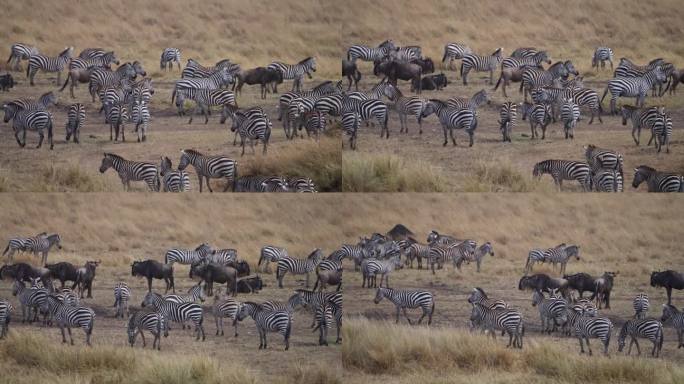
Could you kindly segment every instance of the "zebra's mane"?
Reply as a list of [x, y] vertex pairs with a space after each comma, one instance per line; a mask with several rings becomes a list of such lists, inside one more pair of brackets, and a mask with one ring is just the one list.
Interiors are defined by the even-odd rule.
[[53, 241], [60, 238], [59, 234], [53, 234], [48, 236], [47, 237], [48, 241], [52, 242]]
[[186, 149], [181, 151], [182, 153], [195, 156], [204, 156], [203, 154], [196, 150], [192, 149]]
[[330, 84], [332, 84], [332, 81], [328, 81], [330, 80], [326, 81], [325, 81], [313, 88], [313, 90], [319, 90], [321, 88]]
[[645, 165], [640, 165], [639, 167], [635, 168], [635, 171], [642, 171], [650, 173], [656, 172], [656, 169]]
[[73, 51], [73, 47], [66, 47], [59, 55], [60, 57], [68, 54]]
[[314, 57], [308, 57], [304, 59], [297, 63], [299, 64], [303, 64], [309, 61], [314, 59]]
[[488, 296], [483, 289], [479, 287], [475, 287], [474, 290], [479, 292], [485, 299], [488, 299]]
[[124, 161], [126, 159], [119, 155], [111, 153], [104, 153], [104, 157], [107, 158], [111, 158], [118, 159]]

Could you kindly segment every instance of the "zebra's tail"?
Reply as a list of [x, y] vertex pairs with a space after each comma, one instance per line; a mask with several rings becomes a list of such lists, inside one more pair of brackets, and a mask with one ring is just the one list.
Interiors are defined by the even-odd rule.
[[349, 61], [353, 60], [351, 58], [351, 53], [349, 49], [347, 52], [347, 60]]
[[164, 263], [167, 264], [169, 263], [168, 254], [168, 252], [167, 252], [164, 257]]
[[602, 108], [602, 106], [601, 106], [609, 90], [609, 88], [607, 85], [604, 91], [603, 95], [599, 103], [600, 108]]
[[113, 306], [111, 307], [118, 307], [118, 306], [120, 302], [120, 297], [115, 297], [115, 301]]
[[496, 91], [498, 88], [503, 78], [503, 71], [502, 71], [498, 80], [494, 88], [493, 87], [493, 91]]
[[173, 105], [176, 95], [177, 91], [176, 87], [175, 86], [172, 92], [172, 96], [171, 101], [172, 105]]
[[529, 253], [528, 256], [525, 266], [525, 273], [526, 271], [526, 274], [529, 269], [531, 260], [531, 256]]
[[50, 149], [52, 150], [54, 146], [53, 141], [53, 122], [51, 116], [48, 120], [48, 127], [47, 125], [48, 133], [48, 140], [50, 144]]
[[62, 92], [66, 87], [69, 81], [69, 80], [71, 77], [70, 73], [67, 73], [66, 79], [63, 85], [59, 91]]
[[30, 69], [30, 65], [31, 64], [27, 65], [26, 73], [26, 77], [29, 78]]
[[288, 318], [288, 322], [284, 337], [285, 337], [285, 340], [289, 340], [291, 334], [292, 322], [291, 318]]
[[[448, 52], [445, 46], [443, 57], [441, 61], [443, 65], [445, 61], [446, 61]], [[441, 66], [444, 67], [444, 65]]]
[[8, 251], [10, 247], [9, 242], [8, 244], [4, 250], [2, 254], [2, 256], [6, 256], [5, 255]]
[[464, 66], [463, 60], [461, 63], [460, 70], [460, 74], [461, 78], [463, 78], [463, 74]]
[[661, 350], [663, 345], [664, 340], [664, 336], [663, 327], [662, 323], [660, 323], [658, 328], [657, 335], [658, 350]]

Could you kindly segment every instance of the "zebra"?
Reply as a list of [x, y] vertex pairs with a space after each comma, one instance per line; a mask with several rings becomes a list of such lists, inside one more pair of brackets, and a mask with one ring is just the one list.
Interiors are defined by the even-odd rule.
[[648, 295], [644, 293], [640, 293], [635, 296], [633, 303], [633, 307], [635, 312], [634, 319], [644, 319], [650, 307]]
[[4, 104], [3, 107], [5, 113], [4, 122], [8, 122], [13, 118], [16, 113], [22, 110], [45, 110], [52, 105], [55, 105], [57, 101], [57, 96], [51, 91], [40, 96], [38, 100], [33, 100], [24, 98], [13, 100]]
[[135, 101], [133, 109], [132, 114], [133, 121], [136, 126], [136, 130], [138, 133], [138, 142], [146, 142], [146, 134], [148, 126], [149, 126], [150, 114], [147, 104], [139, 101]]
[[422, 50], [420, 46], [406, 46], [404, 47], [397, 47], [392, 51], [390, 53], [390, 57], [395, 61], [400, 61], [409, 62], [416, 59], [421, 59], [422, 55]]
[[[359, 126], [361, 121], [361, 115], [357, 112], [347, 112], [343, 114], [342, 113], [341, 126], [345, 134], [345, 135], [349, 136], [349, 145], [350, 149], [355, 150], [356, 148], [356, 142], [358, 131]], [[344, 141], [343, 146], [344, 148]]]
[[398, 88], [388, 83], [388, 89], [389, 97], [393, 104], [392, 105], [393, 109], [398, 113], [401, 126], [400, 133], [404, 132], [408, 133], [407, 119], [408, 115], [414, 115], [419, 126], [420, 132], [419, 132], [422, 136], [422, 113], [428, 101], [415, 96], [409, 97], [405, 97]]
[[267, 349], [267, 343], [266, 332], [277, 332], [284, 336], [285, 351], [289, 349], [289, 340], [292, 328], [292, 319], [289, 312], [282, 310], [270, 311], [264, 308], [260, 305], [253, 302], [245, 302], [240, 305], [237, 316], [237, 320], [241, 321], [248, 316], [252, 317], [256, 325], [260, 338], [260, 342], [259, 349]]
[[271, 245], [268, 245], [261, 248], [260, 253], [260, 257], [258, 262], [258, 266], [261, 266], [264, 262], [264, 270], [268, 270], [269, 262], [276, 262], [285, 257], [288, 257], [289, 255], [286, 249], [284, 248]]
[[233, 249], [213, 249], [206, 257], [206, 262], [213, 263], [223, 265], [227, 265], [232, 263], [237, 262], [237, 250]]
[[39, 50], [35, 47], [27, 44], [21, 43], [14, 43], [11, 47], [11, 52], [7, 62], [12, 69], [16, 71], [21, 70], [20, 65], [21, 60], [29, 60], [34, 55], [40, 54]]
[[67, 343], [64, 328], [68, 330], [71, 345], [74, 345], [71, 329], [73, 327], [83, 328], [86, 338], [86, 345], [91, 346], [90, 340], [92, 335], [94, 324], [95, 313], [91, 308], [83, 307], [73, 307], [61, 302], [56, 296], [51, 295], [47, 295], [45, 302], [41, 306], [42, 310], [50, 314], [60, 328], [62, 335], [62, 342]]
[[510, 309], [492, 309], [484, 305], [473, 303], [471, 315], [470, 319], [471, 323], [471, 328], [478, 326], [485, 331], [489, 331], [494, 339], [496, 331], [500, 331], [508, 333], [509, 337], [508, 347], [519, 348], [523, 347], [524, 326], [522, 314], [516, 310]]
[[422, 114], [423, 119], [433, 113], [437, 115], [442, 126], [444, 138], [443, 146], [446, 146], [448, 142], [447, 137], [447, 130], [455, 147], [457, 145], [453, 134], [455, 129], [464, 129], [469, 136], [469, 147], [472, 147], [474, 143], [474, 132], [478, 125], [476, 113], [469, 109], [461, 109], [454, 107], [450, 107], [441, 100], [431, 99], [426, 105]]
[[107, 107], [106, 112], [106, 119], [109, 123], [110, 127], [110, 140], [118, 141], [120, 132], [122, 136], [122, 142], [125, 142], [125, 123], [128, 119], [129, 116], [127, 107], [122, 104], [114, 104]]
[[131, 103], [137, 102], [141, 102], [146, 104], [150, 103], [152, 96], [155, 92], [152, 82], [152, 78], [145, 78], [132, 84], [132, 91], [130, 99]]
[[661, 320], [664, 324], [671, 324], [676, 331], [678, 336], [678, 348], [684, 348], [684, 312], [678, 310], [675, 306], [668, 304], [663, 304], [663, 310]]
[[590, 188], [590, 168], [587, 163], [567, 160], [545, 160], [535, 164], [533, 171], [533, 176], [539, 179], [545, 174], [549, 174], [553, 177], [554, 183], [558, 186], [559, 190], [562, 190], [562, 182], [565, 180], [576, 180], [582, 187], [584, 191], [588, 191]]
[[197, 247], [193, 250], [190, 250], [173, 248], [165, 252], [164, 260], [165, 264], [170, 264], [177, 263], [185, 265], [197, 263], [204, 260], [207, 256], [213, 250], [207, 243], [202, 243]]
[[532, 305], [538, 308], [541, 320], [542, 333], [547, 332], [550, 334], [555, 331], [557, 325], [564, 325], [567, 320], [567, 304], [564, 299], [551, 297], [546, 299], [540, 290], [535, 290], [532, 297]]
[[373, 118], [376, 120], [381, 127], [381, 139], [386, 132], [386, 138], [389, 138], [388, 120], [389, 116], [389, 109], [387, 105], [381, 101], [372, 99], [366, 100], [357, 100], [350, 97], [343, 98], [342, 112], [343, 114], [351, 112], [357, 113], [362, 121], [367, 121]]
[[491, 101], [490, 97], [486, 90], [482, 89], [476, 93], [470, 98], [456, 97], [450, 98], [447, 102], [447, 106], [462, 109], [468, 109], [476, 113], [478, 107], [486, 103], [489, 104]]
[[581, 107], [585, 107], [589, 109], [591, 113], [591, 117], [588, 124], [592, 124], [595, 117], [598, 117], [600, 123], [603, 124], [601, 114], [603, 110], [597, 93], [595, 90], [587, 88], [565, 88], [562, 94], [567, 98], [571, 98]]
[[569, 304], [566, 309], [566, 316], [567, 320], [563, 325], [563, 334], [566, 336], [571, 336], [573, 333], [578, 319], [584, 316], [591, 317], [597, 317], [598, 311], [595, 305], [591, 300], [587, 299], [581, 299], [571, 306]]
[[[299, 92], [286, 92], [279, 97], [278, 112], [278, 121], [281, 121], [287, 111], [291, 101], [297, 98], [309, 98], [317, 100], [326, 96], [336, 94], [341, 94], [342, 90], [341, 81], [334, 83], [331, 81], [325, 81], [310, 90]], [[328, 111], [330, 114], [332, 111]]]
[[5, 256], [7, 254], [9, 264], [13, 262], [13, 256], [17, 251], [26, 252], [26, 243], [33, 241], [37, 241], [36, 238], [41, 237], [47, 236], [47, 232], [43, 232], [38, 234], [34, 238], [28, 237], [16, 237], [9, 240], [7, 245], [3, 252], [2, 256]]
[[423, 313], [417, 322], [418, 325], [422, 323], [423, 318], [428, 317], [427, 326], [431, 325], [433, 315], [435, 307], [434, 297], [433, 294], [427, 291], [400, 290], [396, 289], [379, 287], [376, 292], [374, 303], [378, 304], [385, 298], [394, 304], [396, 308], [396, 323], [399, 323], [399, 313], [402, 311], [409, 324], [413, 324], [411, 320], [406, 313], [406, 309], [421, 308]]
[[575, 335], [578, 339], [580, 343], [581, 351], [582, 355], [584, 352], [583, 340], [585, 340], [589, 351], [589, 355], [592, 356], [592, 351], [589, 342], [589, 338], [596, 338], [600, 339], [604, 347], [604, 354], [607, 355], [613, 328], [612, 322], [607, 318], [581, 316], [576, 320], [574, 329]]
[[237, 180], [237, 162], [224, 156], [208, 156], [192, 149], [186, 149], [181, 151], [181, 156], [178, 169], [182, 171], [189, 165], [193, 165], [198, 176], [200, 189], [200, 194], [202, 191], [202, 186], [203, 178], [206, 178], [206, 185], [210, 192], [213, 192], [209, 182], [210, 178], [217, 178], [221, 179], [225, 178], [227, 182], [225, 187], [224, 192]]
[[456, 43], [447, 43], [444, 48], [444, 52], [442, 60], [442, 65], [444, 68], [444, 63], [448, 60], [447, 68], [451, 68], [452, 63], [454, 60], [461, 59], [467, 55], [472, 54], [472, 49], [468, 46], [464, 44]]
[[313, 133], [316, 142], [320, 141], [318, 136], [326, 130], [326, 124], [327, 120], [325, 115], [320, 111], [315, 109], [305, 115], [305, 123], [304, 127], [306, 131], [309, 139]]
[[283, 120], [283, 126], [286, 138], [291, 139], [297, 134], [297, 130], [302, 128], [306, 121], [306, 117], [309, 113], [313, 112], [316, 100], [316, 98], [308, 97], [296, 97], [291, 101], [287, 107], [287, 111]]
[[489, 84], [493, 86], [493, 74], [495, 70], [503, 60], [502, 54], [503, 52], [503, 48], [499, 48], [489, 56], [481, 56], [473, 54], [468, 54], [463, 57], [460, 70], [460, 74], [463, 79], [463, 84], [467, 86], [467, 74], [473, 69], [477, 72], [490, 72], [489, 80]]
[[41, 265], [45, 265], [47, 262], [48, 254], [51, 248], [55, 245], [58, 249], [62, 249], [61, 241], [61, 237], [57, 234], [52, 234], [50, 235], [41, 235], [34, 237], [26, 239], [23, 246], [23, 250], [26, 252], [32, 252], [36, 257], [41, 253]]
[[204, 302], [205, 300], [203, 295], [203, 291], [201, 283], [194, 285], [187, 290], [187, 295], [181, 295], [173, 294], [163, 296], [164, 300], [170, 301], [178, 304], [185, 303], [191, 303], [199, 301]]
[[202, 341], [206, 340], [203, 325], [203, 311], [200, 305], [193, 303], [175, 303], [170, 301], [166, 301], [160, 294], [152, 292], [148, 292], [145, 297], [141, 305], [143, 307], [149, 306], [153, 308], [163, 316], [165, 321], [174, 321], [182, 324], [189, 320], [194, 324], [195, 328], [196, 340], [199, 340], [201, 334]]
[[585, 152], [585, 157], [593, 173], [601, 169], [610, 169], [618, 171], [622, 174], [624, 159], [622, 154], [611, 150], [600, 148], [594, 145], [591, 144], [584, 146]]
[[190, 191], [190, 179], [188, 173], [184, 171], [173, 170], [171, 160], [165, 156], [161, 157], [160, 171], [159, 175], [161, 176], [161, 188], [163, 192], [185, 192]]
[[295, 292], [296, 298], [292, 297], [288, 302], [288, 305], [293, 308], [296, 302], [306, 308], [311, 308], [314, 312], [314, 318], [311, 327], [315, 327], [316, 323], [315, 309], [323, 304], [328, 303], [332, 304], [332, 310], [333, 314], [336, 318], [338, 327], [338, 341], [341, 322], [341, 313], [343, 302], [341, 293], [337, 292], [328, 293], [322, 292], [316, 292], [303, 289], [297, 289]]
[[653, 168], [645, 165], [642, 165], [634, 169], [634, 179], [632, 185], [634, 188], [638, 188], [641, 183], [646, 182], [648, 188], [648, 192], [684, 192], [684, 176], [672, 173], [660, 172]]
[[219, 61], [212, 67], [204, 67], [195, 60], [190, 58], [182, 72], [181, 78], [206, 78], [210, 76], [221, 69], [226, 68], [230, 74], [234, 74], [240, 71], [239, 65], [231, 63], [229, 59], [224, 59]]
[[255, 155], [254, 141], [260, 140], [263, 144], [263, 154], [266, 155], [271, 132], [271, 123], [267, 117], [267, 116], [248, 117], [240, 112], [236, 112], [233, 119], [233, 123], [231, 127], [231, 132], [236, 132], [240, 135], [242, 150], [241, 156], [244, 156], [246, 139], [249, 141], [252, 151]]
[[39, 70], [50, 73], [53, 72], [57, 72], [57, 78], [56, 83], [61, 84], [61, 72], [69, 61], [73, 53], [73, 47], [67, 47], [56, 57], [52, 57], [40, 54], [35, 54], [30, 56], [27, 68], [26, 75], [30, 81], [30, 85], [34, 87], [34, 77]]
[[426, 239], [427, 243], [433, 246], [438, 245], [452, 245], [463, 242], [463, 240], [458, 239], [454, 236], [442, 234], [439, 233], [435, 230], [431, 230]]
[[71, 289], [67, 287], [61, 289], [60, 293], [54, 295], [59, 301], [69, 306], [78, 307], [80, 304], [79, 296]]
[[640, 136], [642, 128], [647, 128], [652, 131], [653, 126], [660, 113], [659, 108], [655, 106], [651, 107], [645, 107], [641, 108], [629, 105], [624, 105], [620, 107], [620, 112], [622, 119], [622, 125], [627, 125], [628, 120], [631, 120], [632, 124], [632, 136], [636, 145], [640, 145]]
[[364, 61], [374, 61], [381, 60], [389, 56], [391, 52], [396, 50], [393, 40], [386, 40], [376, 48], [369, 47], [364, 45], [352, 45], [347, 52], [347, 60], [351, 61], [355, 63], [358, 58]]
[[214, 303], [212, 307], [212, 313], [214, 317], [216, 325], [216, 335], [224, 336], [223, 323], [223, 318], [229, 318], [233, 320], [234, 332], [234, 337], [238, 337], [237, 325], [238, 327], [237, 316], [241, 303], [228, 296], [222, 297], [220, 293], [220, 289], [214, 292]]
[[485, 255], [489, 255], [494, 256], [493, 247], [490, 242], [486, 242], [477, 248], [475, 248], [473, 252], [465, 254], [469, 262], [475, 261], [477, 266], [477, 272], [480, 273], [481, 263]]
[[78, 69], [87, 69], [95, 67], [108, 67], [112, 64], [119, 65], [119, 61], [116, 56], [113, 50], [108, 52], [104, 52], [100, 55], [96, 57], [86, 58], [82, 58], [80, 57], [69, 60], [69, 70]]
[[[26, 288], [22, 281], [15, 281], [13, 285], [12, 294], [18, 298], [22, 309], [22, 323], [27, 321], [30, 323], [38, 320], [39, 308], [40, 310], [47, 298], [48, 292], [46, 289], [30, 288]], [[44, 324], [46, 321], [48, 316], [44, 316]]]
[[95, 101], [95, 96], [99, 94], [102, 89], [113, 86], [119, 86], [123, 79], [132, 80], [139, 74], [145, 76], [146, 73], [139, 62], [125, 63], [120, 66], [114, 71], [109, 70], [105, 68], [99, 68], [92, 71], [90, 75], [89, 86], [89, 92], [91, 95], [93, 103]]
[[571, 61], [560, 61], [550, 66], [547, 70], [530, 67], [525, 68], [522, 73], [519, 91], [524, 93], [524, 101], [527, 101], [527, 96], [533, 89], [542, 87], [543, 86], [551, 86], [556, 79], [565, 79], [571, 73], [577, 76], [578, 74]]
[[525, 101], [522, 105], [522, 120], [525, 120], [529, 118], [531, 133], [531, 140], [538, 137], [537, 126], [540, 126], [542, 130], [542, 135], [541, 140], [545, 139], [546, 130], [551, 121], [553, 113], [551, 105], [545, 104], [532, 104]]
[[667, 81], [666, 76], [659, 65], [652, 70], [640, 77], [631, 78], [625, 77], [619, 77], [609, 80], [605, 90], [601, 99], [601, 104], [608, 93], [611, 92], [610, 108], [613, 115], [617, 114], [616, 104], [618, 97], [635, 97], [637, 107], [642, 107], [646, 96], [648, 92], [656, 83]]
[[235, 106], [236, 102], [235, 94], [231, 91], [219, 89], [214, 90], [206, 89], [184, 88], [178, 91], [176, 102], [179, 116], [184, 115], [183, 106], [186, 99], [193, 100], [195, 101], [196, 105], [187, 124], [191, 124], [194, 116], [198, 109], [205, 117], [205, 124], [208, 124], [208, 116], [211, 112], [211, 106], [224, 106], [228, 105]]
[[451, 260], [454, 268], [460, 270], [461, 264], [465, 261], [469, 263], [472, 258], [472, 255], [476, 248], [476, 243], [470, 239], [456, 244], [446, 245], [431, 245], [429, 256], [432, 273], [435, 274], [435, 270], [434, 265], [437, 264], [441, 266], [449, 260]]
[[641, 77], [650, 71], [651, 71], [657, 67], [665, 64], [665, 61], [661, 58], [657, 58], [650, 61], [647, 65], [641, 66], [635, 64], [630, 60], [623, 57], [620, 61], [617, 67], [614, 72], [614, 78], [621, 77]]
[[592, 172], [591, 183], [591, 188], [599, 192], [623, 192], [624, 186], [623, 173], [614, 169], [606, 169], [602, 168]]
[[7, 335], [10, 321], [11, 319], [11, 313], [14, 309], [13, 305], [8, 301], [0, 299], [0, 339], [3, 339]]
[[418, 269], [422, 269], [422, 259], [430, 260], [430, 245], [425, 244], [421, 244], [417, 242], [413, 242], [404, 249], [404, 253], [406, 257], [405, 264], [411, 268], [413, 268], [413, 263], [414, 259], [417, 259]]
[[79, 58], [84, 59], [92, 59], [100, 57], [106, 53], [105, 49], [101, 48], [85, 48], [80, 52], [79, 57]]
[[319, 345], [328, 345], [327, 339], [327, 335], [328, 329], [332, 327], [333, 317], [333, 305], [328, 302], [324, 302], [317, 306], [315, 310], [314, 319], [315, 326], [313, 329], [314, 333], [317, 329], [319, 332]]
[[282, 282], [283, 278], [287, 272], [291, 272], [293, 274], [306, 274], [306, 282], [305, 287], [309, 288], [309, 273], [315, 270], [322, 257], [321, 250], [316, 248], [306, 259], [301, 259], [293, 258], [289, 256], [285, 256], [278, 260], [277, 265], [276, 276], [279, 288], [283, 288]]
[[551, 61], [547, 52], [545, 51], [537, 51], [533, 55], [524, 57], [510, 57], [505, 59], [501, 62], [501, 66], [502, 70], [505, 68], [518, 68], [527, 66], [536, 67], [541, 67], [542, 63], [545, 62], [551, 65]]
[[276, 176], [246, 176], [237, 180], [234, 192], [288, 192], [288, 187], [287, 181], [285, 178]]
[[561, 275], [565, 274], [565, 270], [567, 263], [571, 257], [575, 257], [576, 260], [580, 260], [580, 247], [576, 245], [569, 245], [562, 243], [555, 247], [546, 249], [534, 249], [529, 252], [526, 267], [526, 274], [530, 271], [535, 262], [547, 262], [552, 263], [554, 271], [557, 263], [561, 265]]
[[[54, 149], [53, 136], [53, 122], [51, 113], [45, 110], [39, 109], [24, 109], [18, 110], [10, 104], [5, 104], [3, 107], [5, 114], [4, 121], [7, 122], [12, 118], [12, 127], [14, 131], [16, 141], [21, 148], [24, 148], [26, 144], [26, 134], [27, 130], [36, 131], [39, 135], [39, 142], [36, 148], [41, 148], [45, 136], [43, 131], [47, 129], [48, 137], [48, 141], [50, 145], [50, 150]], [[22, 137], [20, 140], [20, 134]]]
[[510, 57], [515, 58], [526, 58], [534, 56], [538, 51], [535, 47], [521, 47], [516, 49], [512, 52]]
[[383, 278], [384, 278], [386, 287], [389, 287], [389, 274], [396, 268], [401, 268], [402, 266], [401, 261], [399, 256], [395, 256], [386, 260], [380, 260], [373, 258], [364, 260], [361, 265], [362, 267], [363, 278], [362, 287], [366, 287], [366, 282], [368, 282], [368, 288], [377, 287], [376, 282], [376, 277], [379, 273], [381, 276], [380, 287], [382, 287]]
[[[279, 71], [282, 75], [283, 80], [294, 80], [293, 84], [292, 91], [300, 92], [303, 77], [306, 75], [311, 79], [312, 77], [311, 72], [316, 72], [316, 61], [315, 57], [308, 57], [295, 64], [292, 65], [281, 62], [273, 62], [268, 65], [266, 69], [273, 69]], [[276, 88], [273, 92], [277, 92]]]
[[500, 126], [500, 130], [502, 134], [504, 143], [505, 141], [511, 142], [511, 133], [517, 122], [517, 112], [518, 104], [511, 102], [506, 102], [501, 105], [499, 114], [500, 118], [498, 122]]
[[171, 101], [173, 105], [177, 93], [181, 90], [186, 89], [201, 89], [216, 90], [233, 82], [233, 77], [225, 67], [220, 69], [208, 77], [204, 78], [197, 78], [183, 79], [176, 81], [172, 94]]
[[359, 271], [361, 264], [362, 260], [368, 257], [368, 252], [362, 244], [358, 244], [354, 245], [350, 244], [343, 244], [341, 248], [338, 251], [338, 258], [341, 262], [344, 258], [349, 258], [354, 261], [355, 271]]
[[163, 70], [169, 69], [170, 71], [173, 67], [174, 62], [178, 65], [178, 70], [181, 71], [180, 65], [181, 59], [181, 51], [177, 48], [166, 48], [161, 52], [160, 65], [160, 69]]
[[493, 309], [507, 309], [508, 305], [505, 301], [501, 300], [497, 300], [489, 299], [488, 295], [484, 291], [484, 290], [476, 286], [471, 292], [468, 298], [468, 302], [472, 304], [479, 304], [488, 308]]
[[114, 293], [115, 301], [113, 306], [116, 307], [116, 311], [115, 318], [121, 317], [123, 319], [125, 311], [127, 317], [130, 317], [129, 311], [128, 302], [131, 296], [131, 290], [128, 285], [124, 282], [118, 282], [114, 287]]
[[168, 326], [163, 315], [157, 312], [151, 311], [140, 311], [133, 314], [129, 319], [127, 327], [127, 331], [129, 346], [134, 347], [138, 333], [141, 337], [143, 342], [143, 348], [145, 348], [146, 344], [144, 335], [144, 331], [149, 331], [154, 337], [152, 349], [160, 350], [161, 334], [168, 338]]
[[287, 187], [289, 191], [299, 193], [317, 193], [317, 188], [313, 180], [309, 178], [303, 177], [288, 177], [288, 183]]
[[565, 139], [569, 138], [574, 139], [574, 131], [578, 121], [580, 117], [580, 110], [579, 105], [575, 103], [573, 99], [564, 99], [561, 108], [561, 120], [564, 125]]
[[597, 47], [592, 57], [592, 68], [599, 69], [599, 64], [602, 69], [605, 68], [605, 63], [607, 60], [610, 64], [611, 70], [613, 70], [613, 58], [614, 54], [612, 49], [608, 47]]
[[637, 349], [639, 356], [641, 352], [638, 341], [639, 337], [649, 339], [653, 344], [653, 348], [651, 354], [654, 357], [659, 357], [660, 352], [662, 349], [664, 339], [663, 324], [659, 321], [655, 319], [633, 319], [626, 321], [620, 331], [618, 338], [618, 351], [622, 352], [626, 343], [626, 339], [629, 334], [630, 339], [631, 339], [627, 355], [631, 354], [632, 345], [636, 344]]
[[670, 153], [669, 145], [672, 134], [673, 125], [672, 120], [669, 114], [661, 110], [656, 118], [653, 123], [652, 130], [652, 137], [648, 144], [650, 145], [651, 141], [655, 136], [655, 146], [660, 154], [663, 145], [667, 146], [666, 147], [666, 153]]
[[66, 131], [66, 141], [68, 142], [73, 134], [73, 141], [76, 143], [80, 143], [79, 139], [81, 127], [85, 124], [86, 113], [84, 104], [79, 103], [75, 103], [70, 106], [68, 112], [67, 116]]
[[99, 170], [102, 174], [110, 168], [112, 168], [118, 173], [125, 191], [130, 191], [130, 181], [144, 181], [147, 185], [150, 191], [159, 191], [160, 184], [158, 175], [158, 171], [155, 165], [150, 163], [127, 160], [118, 155], [105, 152]]

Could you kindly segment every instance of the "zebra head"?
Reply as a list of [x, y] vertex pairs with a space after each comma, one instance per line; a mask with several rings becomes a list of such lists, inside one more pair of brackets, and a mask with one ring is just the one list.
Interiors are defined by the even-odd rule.
[[193, 150], [181, 150], [181, 156], [179, 161], [178, 170], [182, 171], [183, 170], [189, 165], [193, 163], [196, 156], [202, 155], [198, 152]]
[[[59, 234], [51, 234], [53, 235], [47, 236], [47, 238], [48, 242], [52, 245], [56, 245], [58, 249], [62, 249], [61, 242], [61, 238]], [[98, 263], [99, 265], [99, 262], [87, 262], [86, 265], [89, 263]]]
[[634, 169], [634, 177], [632, 185], [634, 188], [638, 188], [640, 184], [648, 179], [652, 174], [656, 172], [655, 169], [644, 165], [642, 165]]
[[389, 288], [378, 288], [375, 295], [374, 302], [375, 304], [379, 304], [382, 300], [383, 298], [387, 296], [387, 294], [391, 293], [391, 289]]
[[139, 61], [134, 61], [132, 64], [133, 69], [135, 73], [132, 77], [134, 79], [138, 76], [136, 75], [140, 75], [144, 77], [147, 75], [146, 72]]
[[576, 245], [570, 245], [566, 247], [565, 251], [568, 258], [573, 257], [575, 257], [576, 260], [580, 260], [580, 246]]
[[484, 255], [488, 254], [493, 257], [494, 257], [495, 253], [494, 255], [493, 247], [490, 242], [487, 242], [483, 244], [478, 248], [478, 252], [479, 254], [484, 256]]
[[535, 307], [541, 303], [542, 303], [545, 297], [544, 296], [542, 292], [536, 289], [535, 289], [533, 294], [532, 297], [532, 306]]
[[99, 169], [100, 172], [103, 173], [110, 168], [113, 167], [116, 155], [110, 154], [108, 153], [104, 153], [104, 156], [102, 160], [101, 165]]
[[575, 68], [573, 64], [570, 60], [568, 60], [563, 63], [563, 65], [568, 73], [562, 77], [564, 78], [568, 76], [568, 74], [574, 74], [572, 75], [577, 76], [579, 75], [579, 73]]
[[679, 311], [674, 305], [668, 304], [663, 304], [663, 310], [662, 314], [661, 319], [662, 322], [666, 322], [679, 313]]
[[15, 105], [10, 103], [11, 104], [3, 104], [4, 117], [3, 121], [6, 123], [13, 119], [16, 114], [18, 110]]
[[148, 292], [145, 296], [141, 304], [141, 307], [145, 307], [148, 306], [155, 307], [155, 303], [163, 300], [160, 294], [153, 292]]

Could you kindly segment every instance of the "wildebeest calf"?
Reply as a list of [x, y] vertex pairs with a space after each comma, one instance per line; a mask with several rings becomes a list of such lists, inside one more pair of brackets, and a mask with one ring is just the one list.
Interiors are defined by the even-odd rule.
[[0, 89], [2, 89], [2, 91], [7, 91], [12, 88], [14, 87], [14, 82], [13, 77], [9, 74], [3, 74], [5, 75], [0, 75]]
[[[442, 73], [433, 75], [423, 76], [421, 80], [421, 86], [423, 90], [441, 90], [447, 86], [448, 82], [446, 75]], [[417, 79], [412, 80], [412, 89], [417, 89], [419, 84]]]

